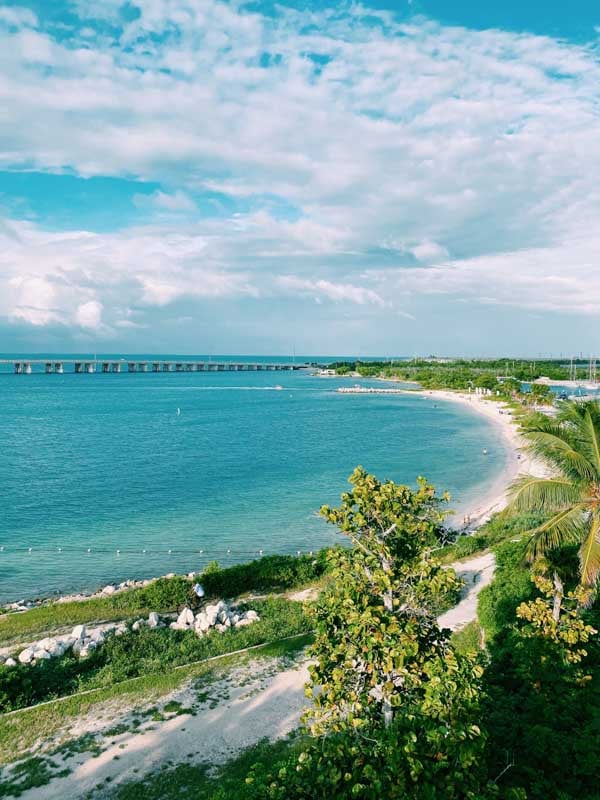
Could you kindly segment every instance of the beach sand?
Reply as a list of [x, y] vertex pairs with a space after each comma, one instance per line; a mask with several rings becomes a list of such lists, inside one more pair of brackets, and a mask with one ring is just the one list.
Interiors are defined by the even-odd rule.
[[[547, 466], [522, 450], [525, 443], [519, 431], [510, 409], [506, 403], [491, 400], [479, 395], [445, 390], [423, 390], [418, 393], [433, 399], [459, 403], [488, 418], [500, 433], [508, 450], [508, 460], [505, 468], [484, 495], [479, 497], [475, 505], [467, 506], [455, 518], [450, 520], [451, 526], [469, 532], [474, 531], [488, 520], [492, 514], [499, 512], [508, 504], [508, 489], [512, 482], [520, 475], [528, 474], [543, 477], [549, 474]], [[463, 522], [464, 516], [469, 518], [468, 525]]]

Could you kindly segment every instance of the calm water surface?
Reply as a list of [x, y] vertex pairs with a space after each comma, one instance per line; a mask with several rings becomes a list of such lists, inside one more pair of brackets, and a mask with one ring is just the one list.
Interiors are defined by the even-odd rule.
[[0, 373], [0, 485], [2, 492], [0, 518], [0, 601], [97, 587], [110, 581], [197, 569], [214, 558], [225, 564], [250, 558], [259, 551], [283, 553], [314, 550], [337, 539], [334, 531], [316, 516], [321, 503], [336, 503], [357, 463], [383, 478], [412, 483], [420, 473], [453, 495], [453, 506], [460, 509], [494, 482], [508, 457], [498, 433], [485, 419], [458, 405], [414, 396], [374, 396], [338, 395], [335, 390], [349, 381], [313, 377], [305, 373], [272, 372], [21, 376]]

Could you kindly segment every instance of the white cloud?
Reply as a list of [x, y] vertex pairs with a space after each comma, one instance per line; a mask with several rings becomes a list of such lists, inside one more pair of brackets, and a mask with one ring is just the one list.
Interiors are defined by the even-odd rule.
[[[350, 4], [316, 13], [282, 8], [272, 17], [216, 0], [135, 0], [140, 13], [116, 35], [89, 36], [96, 18], [118, 21], [121, 2], [76, 1], [82, 29], [60, 39], [41, 29], [27, 10], [0, 8], [0, 19], [8, 24], [0, 43], [0, 102], [4, 110], [0, 133], [0, 166], [76, 172], [82, 175], [135, 176], [170, 187], [133, 200], [153, 223], [112, 234], [46, 234], [42, 224], [11, 226], [21, 240], [4, 235], [0, 264], [0, 314], [34, 324], [77, 324], [78, 309], [98, 302], [105, 328], [145, 324], [151, 311], [187, 298], [254, 297], [266, 303], [277, 293], [379, 309], [385, 304], [403, 308], [406, 297], [442, 295], [481, 304], [509, 305], [549, 312], [600, 309], [596, 223], [600, 215], [600, 118], [597, 113], [600, 69], [596, 49], [532, 35], [447, 27], [420, 19], [404, 25], [385, 13], [375, 26], [372, 11]], [[192, 198], [209, 190], [227, 196], [220, 217], [189, 222], [197, 208]], [[122, 317], [124, 303], [145, 319]], [[319, 71], [308, 53], [323, 56]], [[270, 68], [259, 67], [266, 52]]]
[[276, 283], [282, 288], [293, 293], [308, 294], [319, 300], [324, 297], [335, 302], [349, 302], [361, 305], [370, 304], [382, 307], [386, 304], [382, 297], [376, 292], [371, 289], [350, 284], [333, 283], [325, 280], [318, 280], [314, 281], [301, 279], [295, 276], [280, 276]]
[[102, 319], [102, 312], [103, 308], [102, 304], [97, 301], [89, 301], [78, 306], [75, 313], [75, 323], [84, 328], [95, 329], [100, 328]]

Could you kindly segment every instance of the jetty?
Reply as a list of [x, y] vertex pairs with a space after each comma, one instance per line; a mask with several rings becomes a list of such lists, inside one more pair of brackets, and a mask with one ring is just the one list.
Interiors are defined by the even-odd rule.
[[13, 367], [13, 372], [18, 375], [45, 374], [62, 374], [69, 372], [76, 374], [93, 374], [97, 372], [105, 374], [126, 372], [131, 373], [205, 372], [294, 371], [306, 369], [309, 365], [292, 363], [238, 362], [191, 361], [154, 360], [103, 359], [0, 359], [0, 365], [9, 365]]
[[409, 390], [405, 389], [389, 388], [361, 387], [358, 386], [354, 387], [344, 387], [336, 389], [338, 393], [347, 394], [404, 394]]

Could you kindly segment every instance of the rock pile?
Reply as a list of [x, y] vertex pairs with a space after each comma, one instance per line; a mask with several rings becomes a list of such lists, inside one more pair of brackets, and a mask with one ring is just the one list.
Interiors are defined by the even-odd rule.
[[175, 630], [194, 630], [197, 635], [201, 637], [208, 633], [213, 628], [219, 632], [223, 632], [230, 628], [240, 628], [252, 624], [260, 619], [256, 611], [239, 612], [235, 606], [228, 606], [226, 602], [222, 600], [214, 605], [208, 605], [195, 616], [191, 609], [185, 608], [180, 614], [175, 622], [171, 623], [170, 627]]
[[[67, 635], [45, 638], [34, 643], [25, 648], [18, 654], [17, 659], [0, 657], [0, 664], [9, 667], [19, 664], [33, 665], [43, 660], [62, 656], [69, 650], [79, 657], [84, 658], [102, 644], [109, 633], [119, 636], [128, 630], [126, 623], [117, 623], [104, 626], [87, 632], [85, 625], [78, 625]], [[206, 635], [212, 629], [223, 632], [230, 628], [239, 628], [252, 624], [260, 619], [258, 613], [252, 610], [241, 612], [233, 605], [229, 606], [222, 600], [215, 605], [208, 605], [196, 615], [190, 608], [184, 608], [175, 621], [170, 624], [170, 628], [176, 630], [194, 630], [199, 637]], [[131, 624], [131, 631], [139, 631], [142, 627], [157, 628], [165, 627], [166, 623], [157, 612], [150, 612], [148, 619], [139, 618]]]
[[[41, 661], [56, 657], [60, 657], [70, 650], [76, 655], [82, 658], [86, 657], [94, 650], [103, 643], [108, 633], [112, 632], [116, 635], [122, 635], [127, 629], [124, 623], [105, 626], [101, 629], [95, 629], [88, 634], [85, 625], [79, 625], [73, 628], [71, 634], [54, 637], [47, 637], [36, 642], [23, 649], [18, 655], [17, 659], [19, 663], [32, 665]], [[15, 666], [18, 662], [11, 658], [4, 660], [4, 666]]]

